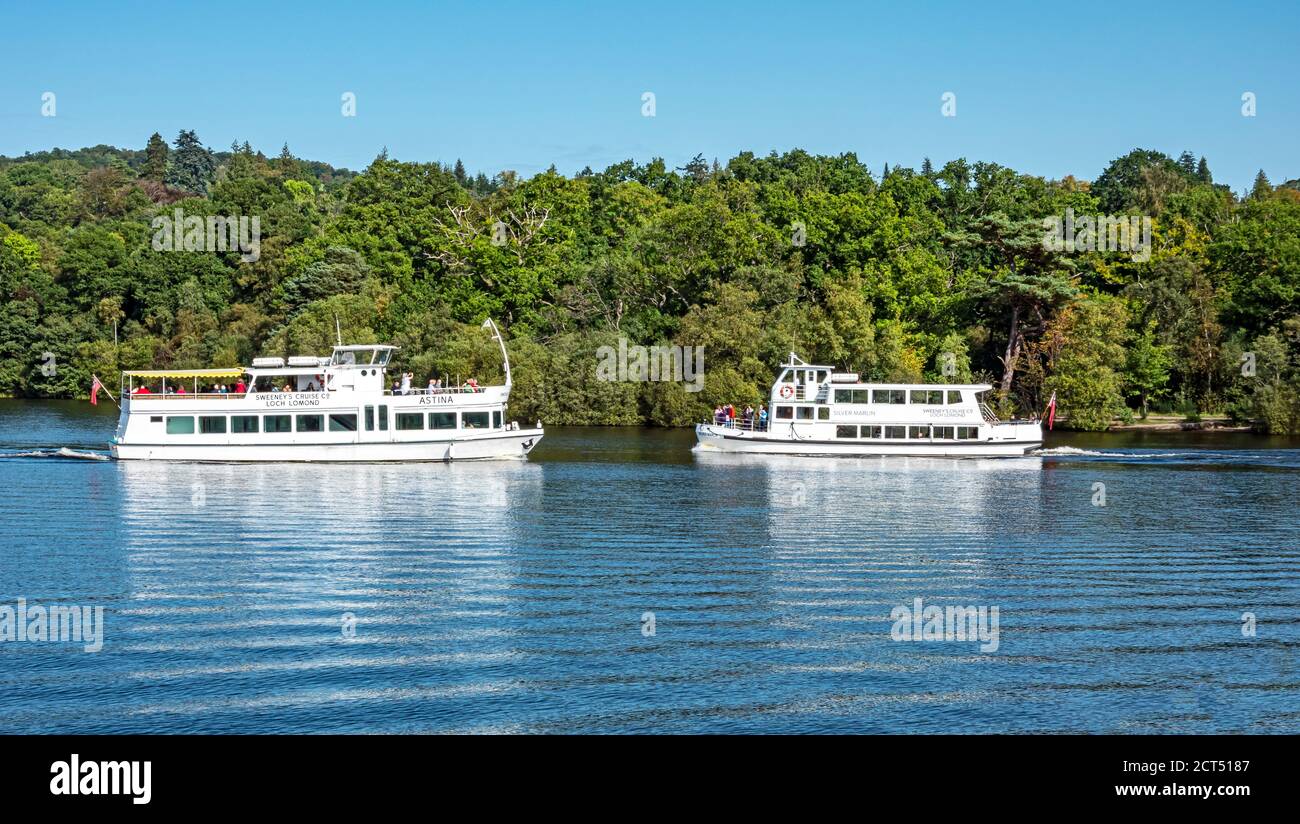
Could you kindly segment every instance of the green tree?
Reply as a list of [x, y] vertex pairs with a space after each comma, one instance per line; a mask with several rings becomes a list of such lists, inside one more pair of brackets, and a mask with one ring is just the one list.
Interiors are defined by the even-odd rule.
[[169, 147], [161, 135], [156, 132], [150, 136], [145, 151], [145, 161], [141, 169], [140, 175], [141, 179], [162, 183], [166, 178], [168, 167]]
[[199, 195], [206, 195], [216, 173], [217, 162], [214, 156], [201, 142], [193, 130], [181, 130], [173, 144], [175, 149], [171, 157], [166, 178], [167, 185]]

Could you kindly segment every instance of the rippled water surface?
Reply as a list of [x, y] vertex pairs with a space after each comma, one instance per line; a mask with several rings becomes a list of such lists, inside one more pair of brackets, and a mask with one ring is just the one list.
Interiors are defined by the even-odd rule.
[[[49, 642], [0, 642], [0, 732], [1300, 732], [1300, 443], [1238, 435], [1051, 436], [1042, 456], [1005, 460], [744, 458], [692, 454], [690, 431], [553, 429], [526, 463], [278, 466], [119, 463], [101, 459], [115, 410], [66, 404], [0, 401], [0, 604], [104, 606], [104, 649]], [[917, 598], [929, 605], [998, 607], [999, 648], [983, 653], [977, 641], [895, 641], [889, 612]], [[1255, 614], [1255, 636], [1243, 635], [1243, 612]]]

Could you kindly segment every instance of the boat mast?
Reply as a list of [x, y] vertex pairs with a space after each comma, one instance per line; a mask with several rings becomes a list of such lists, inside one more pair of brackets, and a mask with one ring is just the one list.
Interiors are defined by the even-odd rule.
[[492, 330], [494, 338], [499, 344], [503, 358], [505, 377], [505, 385], [508, 389], [512, 384], [511, 373], [507, 350], [502, 337], [497, 327], [489, 316], [482, 325], [482, 328]]

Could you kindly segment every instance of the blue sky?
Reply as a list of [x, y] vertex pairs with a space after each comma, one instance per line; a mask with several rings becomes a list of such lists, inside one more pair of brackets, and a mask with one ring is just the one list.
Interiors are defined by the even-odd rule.
[[[385, 146], [399, 160], [463, 160], [470, 171], [534, 173], [554, 163], [563, 173], [660, 156], [676, 167], [698, 153], [724, 161], [741, 150], [853, 151], [878, 174], [884, 164], [918, 166], [926, 155], [938, 166], [955, 157], [994, 161], [1040, 175], [1095, 177], [1108, 161], [1136, 147], [1206, 155], [1216, 179], [1242, 191], [1261, 166], [1275, 183], [1300, 176], [1299, 4], [1295, 2], [1074, 4], [941, 2], [547, 3], [190, 3], [14, 3], [6, 9], [0, 61], [0, 154], [105, 143], [139, 148], [155, 130], [171, 140], [181, 128], [193, 128], [207, 145], [224, 148], [237, 138], [273, 155], [286, 141], [297, 155], [360, 170]], [[56, 117], [41, 117], [41, 95], [56, 93]], [[357, 117], [340, 114], [344, 91], [357, 95]], [[943, 93], [956, 94], [956, 118], [941, 115]], [[1244, 92], [1256, 94], [1256, 117], [1241, 116]], [[642, 93], [655, 93], [656, 116], [642, 117]]]

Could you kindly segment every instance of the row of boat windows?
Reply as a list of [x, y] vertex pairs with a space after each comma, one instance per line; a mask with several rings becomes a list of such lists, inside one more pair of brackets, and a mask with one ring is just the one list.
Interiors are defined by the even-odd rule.
[[944, 390], [860, 389], [835, 389], [834, 394], [834, 403], [869, 404], [903, 404], [907, 403], [933, 405], [958, 404], [962, 402], [961, 392], [957, 390]]
[[[259, 415], [165, 416], [165, 432], [172, 435], [199, 434], [233, 434], [282, 433], [355, 432], [358, 428], [358, 415], [354, 413], [329, 413], [331, 414]], [[458, 429], [501, 428], [502, 412], [405, 412], [395, 414], [393, 422], [397, 431]], [[380, 405], [377, 416], [374, 407], [365, 407], [364, 424], [367, 431], [386, 431], [390, 429], [388, 408]], [[163, 416], [151, 416], [151, 422], [163, 423]]]
[[930, 440], [977, 440], [979, 436], [979, 426], [916, 426], [838, 425], [836, 429], [836, 438], [843, 439]]
[[796, 407], [780, 405], [775, 407], [776, 420], [791, 420], [796, 419], [796, 412], [798, 420], [814, 420], [814, 408], [817, 420], [830, 420], [830, 408], [826, 406], [802, 406]]

